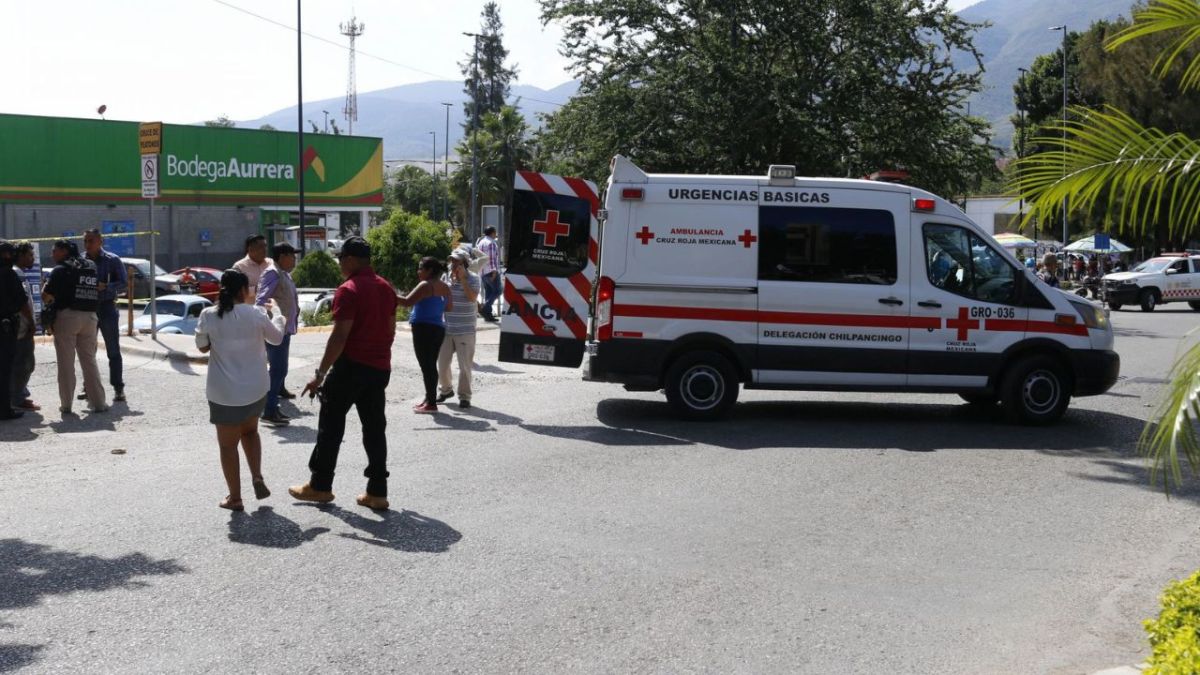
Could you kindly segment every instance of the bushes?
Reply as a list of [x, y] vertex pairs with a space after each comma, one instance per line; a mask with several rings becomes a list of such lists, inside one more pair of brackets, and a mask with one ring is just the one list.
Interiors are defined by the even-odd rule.
[[1143, 622], [1153, 649], [1148, 668], [1143, 672], [1149, 675], [1164, 675], [1182, 673], [1200, 673], [1200, 570], [1185, 580], [1173, 582], [1168, 586], [1161, 599], [1162, 610], [1158, 618]]
[[327, 253], [323, 251], [315, 251], [306, 254], [296, 267], [292, 274], [294, 282], [298, 288], [335, 288], [341, 284], [343, 280], [338, 263]]
[[369, 231], [366, 238], [372, 249], [372, 263], [377, 273], [391, 281], [398, 291], [407, 291], [417, 284], [416, 267], [422, 257], [429, 255], [444, 261], [450, 252], [450, 240], [444, 223], [437, 223], [424, 216], [396, 210], [384, 224]]

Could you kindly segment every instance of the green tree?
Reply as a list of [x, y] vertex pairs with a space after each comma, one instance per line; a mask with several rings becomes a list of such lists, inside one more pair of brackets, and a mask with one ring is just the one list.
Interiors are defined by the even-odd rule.
[[271, 131], [275, 131], [278, 129], [272, 125], [268, 124], [264, 124], [259, 127], [260, 130]]
[[[398, 170], [389, 182], [386, 201], [389, 205], [411, 213], [422, 214], [433, 220], [440, 220], [449, 195], [445, 180], [440, 175], [436, 177], [421, 168], [411, 165], [406, 165]], [[437, 213], [432, 213], [434, 192], [436, 191]]]
[[227, 115], [223, 114], [212, 120], [204, 121], [204, 127], [217, 128], [232, 128], [236, 127], [236, 121], [231, 120]]
[[532, 168], [535, 155], [535, 146], [527, 122], [515, 107], [505, 106], [497, 113], [489, 113], [483, 116], [478, 137], [473, 144], [469, 136], [464, 138], [456, 148], [461, 161], [450, 179], [450, 193], [460, 213], [469, 213], [471, 188], [473, 149], [478, 148], [479, 186], [479, 205], [509, 203], [513, 186], [513, 179], [515, 171]]
[[516, 69], [506, 66], [508, 51], [503, 44], [503, 26], [497, 2], [489, 2], [484, 5], [481, 15], [481, 26], [477, 40], [478, 56], [478, 68], [476, 69], [476, 44], [472, 45], [466, 59], [460, 66], [465, 79], [464, 91], [468, 98], [464, 105], [464, 113], [468, 121], [465, 126], [469, 128], [476, 115], [482, 116], [487, 113], [499, 113], [506, 104], [510, 95], [511, 83], [517, 73]]
[[371, 245], [373, 266], [378, 273], [386, 278], [399, 290], [409, 290], [417, 284], [416, 266], [423, 256], [432, 256], [444, 261], [450, 252], [450, 237], [444, 224], [435, 222], [424, 216], [396, 210], [385, 223], [370, 230], [367, 235], [367, 241]]
[[[1126, 112], [1109, 105], [1097, 110], [1075, 107], [1066, 123], [1046, 125], [1046, 134], [1037, 141], [1047, 149], [1018, 161], [1020, 168], [1014, 190], [1028, 202], [1027, 219], [1053, 217], [1066, 197], [1076, 211], [1101, 213], [1118, 231], [1141, 234], [1158, 222], [1166, 222], [1170, 235], [1187, 238], [1197, 233], [1200, 210], [1200, 172], [1195, 169], [1195, 158], [1200, 157], [1200, 140], [1180, 131], [1148, 127]], [[1200, 437], [1195, 426], [1200, 417], [1200, 343], [1189, 349], [1175, 365], [1163, 403], [1148, 423], [1138, 446], [1151, 460], [1151, 481], [1160, 481], [1167, 492], [1182, 483], [1182, 455], [1195, 472], [1200, 466]], [[1159, 78], [1176, 76], [1181, 92], [1195, 92], [1200, 84], [1200, 57], [1188, 52], [1200, 43], [1200, 4], [1195, 0], [1156, 0], [1135, 11], [1133, 24], [1108, 39], [1106, 49], [1114, 51], [1148, 39], [1164, 39], [1152, 70]]]
[[306, 254], [297, 265], [292, 276], [297, 287], [304, 288], [334, 288], [341, 284], [342, 277], [338, 263], [327, 252], [317, 250]]
[[744, 0], [740, 2], [653, 3], [642, 0], [541, 0], [543, 22], [559, 22], [565, 27], [562, 49], [581, 82], [580, 93], [547, 119], [542, 165], [601, 181], [614, 154], [623, 152], [648, 171], [765, 174], [769, 163], [795, 164], [802, 175], [862, 176], [880, 169], [907, 168], [916, 184], [944, 194], [963, 194], [995, 170], [986, 121], [965, 114], [965, 98], [981, 89], [981, 70], [957, 71], [950, 56], [960, 51], [980, 59], [971, 39], [977, 27], [950, 13], [945, 2], [836, 0]]

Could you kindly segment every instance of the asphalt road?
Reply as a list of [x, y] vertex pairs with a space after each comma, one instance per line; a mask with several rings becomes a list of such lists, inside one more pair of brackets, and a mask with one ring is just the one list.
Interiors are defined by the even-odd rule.
[[[685, 424], [670, 418], [663, 397], [581, 382], [577, 373], [497, 364], [495, 345], [481, 347], [474, 410], [413, 416], [419, 383], [407, 333], [400, 336], [389, 395], [392, 511], [381, 516], [354, 505], [365, 463], [356, 422], [351, 421], [331, 508], [295, 504], [284, 489], [305, 480], [317, 409], [304, 400], [292, 428], [264, 431], [265, 475], [276, 495], [235, 515], [215, 507], [224, 494], [213, 431], [206, 421], [203, 368], [127, 357], [128, 406], [64, 421], [55, 413], [0, 425], [0, 670], [118, 672], [413, 672], [1078, 673], [1139, 661], [1146, 652], [1140, 621], [1154, 614], [1160, 588], [1197, 566], [1199, 490], [1191, 489], [1169, 501], [1151, 486], [1133, 447], [1184, 335], [1200, 316], [1172, 304], [1152, 314], [1116, 313], [1124, 377], [1108, 395], [1077, 400], [1062, 423], [1048, 430], [1012, 427], [949, 396], [849, 395], [749, 392], [723, 424]], [[33, 393], [48, 410], [56, 409], [51, 351], [39, 347]], [[294, 343], [292, 389], [313, 367], [325, 336], [308, 334]]]

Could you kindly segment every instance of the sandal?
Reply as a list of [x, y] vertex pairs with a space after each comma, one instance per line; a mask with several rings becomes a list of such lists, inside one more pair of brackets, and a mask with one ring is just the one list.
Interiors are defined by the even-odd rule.
[[260, 477], [252, 482], [256, 499], [261, 500], [269, 497], [272, 494], [265, 484], [265, 481]]
[[219, 503], [219, 507], [233, 511], [238, 512], [244, 511], [244, 506], [242, 500], [239, 498], [234, 498], [228, 496]]

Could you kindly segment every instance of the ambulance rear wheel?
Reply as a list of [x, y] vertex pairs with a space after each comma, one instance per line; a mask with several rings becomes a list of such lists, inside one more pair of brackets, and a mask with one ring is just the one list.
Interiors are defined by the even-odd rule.
[[668, 401], [680, 417], [693, 421], [714, 420], [725, 415], [737, 400], [739, 383], [734, 365], [721, 354], [709, 351], [698, 351], [684, 354], [673, 362], [666, 372], [666, 394]]
[[1158, 302], [1157, 292], [1148, 289], [1147, 290], [1143, 290], [1139, 296], [1139, 304], [1143, 312], [1153, 312]]
[[1060, 419], [1067, 409], [1070, 399], [1070, 380], [1061, 364], [1050, 356], [1040, 355], [1023, 358], [1013, 363], [1004, 376], [1001, 387], [1001, 402], [1006, 418], [1013, 423], [1032, 425], [1047, 425]]

